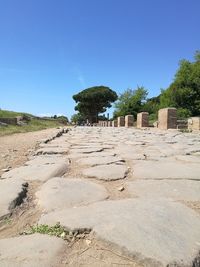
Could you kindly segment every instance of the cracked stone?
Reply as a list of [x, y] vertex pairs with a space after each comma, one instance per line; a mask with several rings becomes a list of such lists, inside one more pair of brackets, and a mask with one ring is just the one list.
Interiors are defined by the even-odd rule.
[[66, 158], [64, 158], [59, 155], [46, 155], [42, 156], [36, 156], [31, 158], [33, 159], [31, 159], [24, 164], [27, 165], [40, 165], [40, 166], [44, 164], [44, 165], [53, 164], [68, 164], [69, 162], [70, 161]]
[[3, 179], [12, 178], [17, 179], [21, 179], [27, 181], [36, 180], [45, 181], [53, 177], [60, 176], [61, 176], [67, 171], [68, 165], [69, 164], [63, 163], [54, 163], [56, 164], [46, 165], [31, 165], [19, 167], [12, 170], [3, 174], [2, 177]]
[[64, 147], [45, 147], [47, 148], [42, 148], [37, 150], [35, 154], [37, 155], [41, 155], [42, 153], [42, 155], [49, 154], [49, 155], [54, 154], [65, 154], [67, 153], [69, 149]]
[[118, 157], [110, 156], [106, 156], [108, 157], [94, 157], [84, 158], [77, 161], [79, 163], [83, 165], [89, 165], [91, 166], [102, 165], [115, 163], [119, 162], [117, 163], [122, 162], [120, 163], [124, 162], [124, 160]]
[[101, 147], [96, 148], [98, 147], [94, 148], [96, 147], [91, 147], [87, 148], [78, 148], [80, 149], [76, 148], [72, 150], [73, 153], [88, 154], [95, 152], [99, 152], [103, 151], [103, 148]]
[[[200, 216], [193, 210], [180, 203], [161, 199], [152, 200], [138, 199], [125, 199], [116, 201], [104, 201], [95, 203], [85, 207], [74, 208], [50, 213], [41, 217], [39, 223], [52, 225], [59, 221], [64, 226], [71, 230], [78, 229], [92, 229], [100, 239], [116, 245], [123, 251], [125, 250], [141, 262], [146, 266], [163, 266], [192, 266], [193, 261], [198, 255], [200, 248]], [[178, 265], [171, 265], [175, 262]]]
[[27, 190], [27, 186], [23, 180], [17, 179], [12, 180], [8, 179], [9, 180], [0, 180], [0, 194], [1, 198], [0, 203], [0, 218], [1, 218], [10, 214], [13, 208], [21, 203], [26, 195]]

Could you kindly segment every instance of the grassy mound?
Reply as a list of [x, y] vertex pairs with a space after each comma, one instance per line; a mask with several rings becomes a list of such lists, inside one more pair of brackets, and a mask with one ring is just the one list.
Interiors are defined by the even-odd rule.
[[56, 119], [52, 118], [40, 118], [28, 113], [16, 112], [4, 110], [0, 110], [0, 120], [1, 122], [1, 118], [14, 118], [18, 116], [23, 116], [29, 120], [26, 120], [24, 125], [12, 125], [8, 124], [7, 126], [0, 126], [0, 136], [13, 134], [16, 133], [20, 133], [36, 131], [50, 128], [54, 128], [66, 125], [67, 121], [57, 118]]

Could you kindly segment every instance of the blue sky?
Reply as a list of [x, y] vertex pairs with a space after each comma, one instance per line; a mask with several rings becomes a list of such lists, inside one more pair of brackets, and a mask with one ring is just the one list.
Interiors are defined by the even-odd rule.
[[171, 82], [178, 67], [179, 60], [184, 58], [192, 60], [195, 51], [200, 49], [200, 0], [195, 0], [51, 0], [0, 0], [0, 108], [5, 109], [28, 112], [35, 114], [65, 114], [70, 118], [74, 111], [75, 104], [71, 96], [88, 87], [99, 85], [107, 86], [121, 94], [125, 89], [143, 86], [149, 90], [149, 97], [158, 95], [161, 88], [166, 88]]

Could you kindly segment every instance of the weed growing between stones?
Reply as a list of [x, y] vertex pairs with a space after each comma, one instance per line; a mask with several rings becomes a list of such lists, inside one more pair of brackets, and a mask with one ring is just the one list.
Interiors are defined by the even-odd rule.
[[69, 232], [64, 229], [65, 228], [61, 226], [60, 223], [56, 223], [54, 226], [51, 226], [44, 224], [32, 226], [31, 227], [29, 234], [39, 233], [42, 234], [47, 234], [53, 236], [55, 236], [63, 238], [67, 235], [69, 235]]
[[6, 224], [11, 224], [12, 222], [11, 218], [7, 216], [4, 218], [3, 219], [3, 223]]
[[84, 229], [83, 231], [74, 231], [74, 232], [66, 230], [63, 226], [61, 226], [59, 222], [52, 226], [51, 226], [44, 224], [37, 225], [31, 226], [30, 230], [24, 232], [20, 234], [24, 235], [35, 234], [35, 233], [46, 234], [51, 236], [55, 236], [63, 239], [69, 241], [69, 242], [74, 241], [77, 239], [85, 238], [90, 232], [91, 230]]

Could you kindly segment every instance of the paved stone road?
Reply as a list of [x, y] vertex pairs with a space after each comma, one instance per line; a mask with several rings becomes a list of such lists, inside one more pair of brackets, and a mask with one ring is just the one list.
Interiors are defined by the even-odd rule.
[[[200, 250], [200, 133], [182, 133], [175, 130], [162, 131], [151, 129], [142, 130], [121, 128], [102, 128], [78, 127], [47, 143], [41, 143], [34, 156], [23, 166], [12, 170], [2, 175], [0, 182], [0, 218], [5, 218], [20, 201], [28, 188], [26, 184], [35, 181], [40, 181], [41, 185], [35, 194], [37, 207], [43, 211], [38, 223], [52, 225], [58, 222], [68, 229], [88, 229], [94, 232], [96, 237], [116, 246], [126, 255], [130, 255], [143, 266], [187, 266], [196, 267], [200, 266], [200, 258], [198, 257]], [[35, 260], [39, 258], [37, 266], [56, 266], [65, 242], [57, 238], [35, 234], [31, 236], [16, 237], [0, 240], [0, 266], [36, 266]], [[50, 245], [52, 241], [55, 245], [54, 250]], [[20, 253], [19, 250], [18, 243], [20, 243]]]

